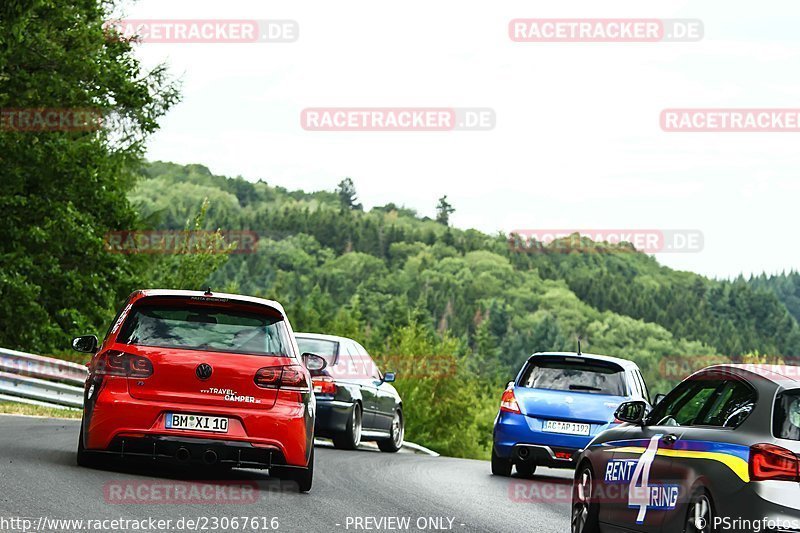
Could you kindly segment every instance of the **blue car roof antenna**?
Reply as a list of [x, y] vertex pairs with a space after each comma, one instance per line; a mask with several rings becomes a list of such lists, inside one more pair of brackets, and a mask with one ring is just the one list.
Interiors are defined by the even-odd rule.
[[581, 350], [581, 338], [579, 335], [577, 338], [577, 355], [582, 355]]

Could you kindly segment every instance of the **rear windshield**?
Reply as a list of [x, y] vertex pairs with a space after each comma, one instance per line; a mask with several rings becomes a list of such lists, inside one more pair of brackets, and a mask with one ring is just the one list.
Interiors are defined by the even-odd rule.
[[280, 313], [261, 312], [209, 305], [142, 304], [134, 308], [122, 327], [117, 342], [124, 344], [258, 355], [291, 356], [287, 331]]
[[775, 405], [773, 427], [775, 436], [779, 438], [795, 440], [800, 440], [800, 390], [792, 390], [780, 394], [777, 396]]
[[320, 356], [325, 359], [329, 366], [334, 365], [338, 348], [338, 342], [329, 340], [301, 337], [296, 337], [300, 353], [312, 353]]
[[617, 365], [612, 363], [599, 362], [578, 358], [537, 358], [527, 365], [519, 386], [531, 388], [590, 393], [618, 396], [626, 396], [626, 390], [623, 369]]

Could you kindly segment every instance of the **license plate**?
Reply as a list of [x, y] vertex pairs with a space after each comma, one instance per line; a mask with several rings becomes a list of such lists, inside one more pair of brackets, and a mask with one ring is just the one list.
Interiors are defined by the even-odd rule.
[[590, 432], [590, 424], [549, 420], [545, 422], [543, 430], [549, 432], [567, 434], [588, 436]]
[[175, 413], [166, 413], [165, 425], [166, 429], [176, 429], [185, 430], [206, 431], [227, 433], [228, 429], [228, 419], [223, 417], [181, 414]]

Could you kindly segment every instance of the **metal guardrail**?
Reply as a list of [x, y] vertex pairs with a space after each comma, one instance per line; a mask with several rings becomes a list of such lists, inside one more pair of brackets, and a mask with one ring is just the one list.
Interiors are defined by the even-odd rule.
[[84, 384], [87, 374], [86, 366], [58, 359], [0, 348], [0, 399], [5, 400], [11, 398], [15, 401], [59, 408], [81, 408], [83, 404]]

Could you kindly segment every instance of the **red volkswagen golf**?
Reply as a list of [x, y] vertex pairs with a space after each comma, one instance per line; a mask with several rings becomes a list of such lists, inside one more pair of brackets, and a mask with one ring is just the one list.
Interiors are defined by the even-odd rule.
[[210, 466], [270, 469], [270, 475], [296, 481], [301, 492], [309, 491], [313, 479], [315, 406], [309, 370], [323, 369], [326, 361], [314, 354], [299, 354], [293, 331], [280, 303], [239, 295], [167, 290], [143, 290], [132, 294], [114, 321], [101, 346], [94, 335], [75, 338], [73, 348], [93, 354], [86, 383], [84, 411], [76, 461], [84, 467], [109, 454], [119, 457], [137, 456], [186, 463], [193, 462]]

